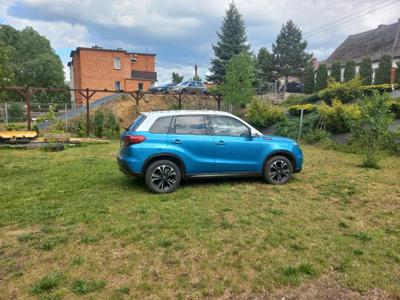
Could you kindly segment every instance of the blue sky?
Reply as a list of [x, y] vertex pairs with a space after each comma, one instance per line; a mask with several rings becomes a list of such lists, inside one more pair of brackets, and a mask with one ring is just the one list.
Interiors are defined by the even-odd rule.
[[[130, 51], [157, 53], [157, 69], [160, 83], [167, 81], [173, 71], [181, 73], [187, 78], [193, 75], [194, 64], [198, 64], [201, 77], [207, 74], [210, 59], [213, 54], [211, 46], [216, 40], [216, 32], [221, 25], [229, 0], [122, 0], [118, 1], [100, 0], [0, 0], [0, 22], [22, 29], [26, 26], [31, 26], [51, 41], [53, 47], [60, 56], [65, 66], [69, 60], [69, 52], [76, 47], [98, 45], [108, 48], [123, 48]], [[331, 1], [324, 0], [282, 1], [264, 0], [236, 0], [235, 2], [245, 19], [249, 43], [255, 52], [262, 46], [270, 49], [281, 27], [288, 19], [292, 19], [305, 33], [343, 17], [365, 9], [365, 15], [339, 27], [333, 27], [321, 33], [307, 38], [309, 51], [320, 60], [325, 59], [348, 35], [374, 28], [381, 24], [395, 23], [399, 17], [400, 2], [396, 0], [341, 0]]]

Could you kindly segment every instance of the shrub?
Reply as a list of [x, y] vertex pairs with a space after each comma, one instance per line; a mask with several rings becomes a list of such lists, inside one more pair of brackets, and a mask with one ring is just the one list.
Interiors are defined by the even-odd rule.
[[400, 98], [398, 99], [394, 99], [389, 102], [390, 104], [390, 110], [394, 115], [395, 119], [400, 118]]
[[382, 95], [375, 91], [374, 95], [366, 98], [360, 103], [361, 113], [361, 118], [352, 122], [352, 130], [354, 134], [354, 140], [359, 147], [365, 150], [365, 154], [362, 166], [370, 168], [378, 168], [378, 159], [377, 151], [383, 144], [389, 135], [388, 128], [392, 121], [392, 117], [390, 111], [389, 96], [386, 94]]
[[337, 82], [341, 82], [341, 63], [338, 61], [337, 61], [333, 63], [331, 67], [331, 77]]
[[295, 105], [302, 104], [305, 98], [307, 98], [307, 96], [303, 95], [298, 95], [292, 94], [294, 95], [290, 95], [282, 104], [285, 106], [291, 106]]
[[344, 72], [344, 81], [346, 82], [351, 80], [354, 79], [356, 74], [355, 73], [356, 63], [352, 60], [348, 60], [350, 61], [346, 61]]
[[285, 118], [283, 110], [279, 107], [262, 101], [258, 99], [254, 99], [248, 106], [248, 111], [246, 116], [251, 124], [258, 128], [264, 128], [284, 119]]
[[310, 104], [304, 104], [302, 105], [295, 105], [291, 106], [288, 108], [289, 114], [296, 116], [299, 116], [301, 113], [301, 111], [302, 109], [304, 114], [309, 113], [315, 110], [316, 109], [316, 105]]
[[93, 132], [96, 137], [103, 137], [104, 125], [104, 115], [102, 111], [95, 111], [93, 119]]
[[[379, 84], [375, 85], [369, 85], [363, 86], [362, 85], [361, 90], [364, 96], [369, 96], [373, 95], [374, 91], [377, 91], [382, 94], [386, 92], [391, 92], [392, 90], [392, 86], [389, 84]], [[394, 86], [397, 87], [397, 85]]]
[[[276, 133], [279, 135], [285, 136], [296, 139], [299, 137], [300, 117], [289, 117], [291, 118], [286, 118], [279, 122], [277, 128]], [[307, 114], [303, 116], [302, 134], [303, 136], [315, 127], [319, 119], [319, 115], [316, 111], [312, 111], [312, 112]]]
[[327, 88], [323, 90], [319, 93], [319, 97], [327, 103], [330, 104], [333, 99], [339, 99], [341, 102], [346, 103], [352, 102], [362, 97], [361, 87], [361, 83], [359, 79], [353, 79], [343, 83], [337, 82], [331, 82]]
[[38, 124], [43, 122], [47, 120], [50, 121], [55, 120], [56, 118], [56, 114], [54, 108], [51, 106], [50, 105], [48, 112], [40, 116], [36, 119], [36, 123]]
[[119, 124], [115, 116], [110, 111], [106, 116], [104, 126], [104, 135], [108, 138], [118, 138], [120, 133], [120, 129]]
[[8, 115], [9, 121], [13, 122], [17, 122], [24, 121], [26, 120], [24, 104], [22, 103], [11, 103], [8, 107]]
[[325, 121], [326, 129], [333, 133], [341, 133], [350, 131], [352, 122], [358, 120], [361, 116], [361, 112], [359, 106], [356, 104], [350, 104], [344, 105], [339, 99], [334, 99], [331, 107], [324, 103], [325, 104], [319, 105], [318, 110], [321, 116]]
[[390, 55], [383, 55], [380, 60], [378, 69], [376, 70], [375, 83], [377, 84], [381, 84], [390, 83], [391, 72], [392, 64], [392, 59]]
[[363, 84], [368, 85], [370, 85], [372, 82], [372, 76], [373, 72], [372, 65], [372, 61], [369, 57], [365, 57], [361, 62], [360, 67], [359, 74]]
[[303, 137], [303, 140], [307, 143], [309, 144], [313, 144], [326, 141], [328, 140], [330, 135], [329, 134], [327, 131], [319, 129], [311, 129], [313, 130], [309, 130]]
[[313, 66], [309, 65], [307, 65], [305, 69], [304, 80], [304, 93], [309, 94], [313, 93], [315, 84], [315, 75], [314, 71]]
[[326, 88], [328, 84], [328, 81], [327, 66], [323, 64], [321, 64], [318, 69], [316, 73], [315, 88], [316, 91], [318, 91], [322, 90]]

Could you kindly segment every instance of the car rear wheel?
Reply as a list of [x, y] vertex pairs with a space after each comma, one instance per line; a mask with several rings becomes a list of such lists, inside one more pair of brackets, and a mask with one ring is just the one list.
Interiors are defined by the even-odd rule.
[[291, 179], [293, 171], [293, 166], [289, 159], [283, 156], [273, 156], [266, 162], [264, 173], [264, 177], [267, 182], [271, 184], [280, 185], [285, 184]]
[[146, 169], [145, 176], [145, 180], [148, 187], [152, 192], [160, 194], [165, 193], [173, 192], [179, 185], [181, 180], [181, 173], [179, 168], [176, 164], [171, 161], [167, 160], [159, 160], [154, 162]]

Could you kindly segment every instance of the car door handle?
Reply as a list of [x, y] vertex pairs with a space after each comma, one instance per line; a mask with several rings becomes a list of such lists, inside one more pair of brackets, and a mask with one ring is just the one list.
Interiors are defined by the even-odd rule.
[[216, 142], [217, 145], [225, 145], [224, 141], [221, 140], [221, 141]]
[[180, 139], [176, 139], [171, 142], [174, 144], [182, 144], [182, 141]]

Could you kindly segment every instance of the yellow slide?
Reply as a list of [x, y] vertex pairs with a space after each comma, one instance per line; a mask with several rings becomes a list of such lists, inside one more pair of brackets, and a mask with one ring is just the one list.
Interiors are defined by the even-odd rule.
[[0, 140], [9, 140], [28, 139], [33, 139], [37, 137], [38, 135], [39, 134], [35, 131], [0, 131]]

